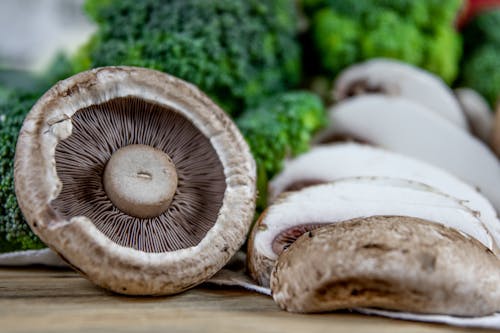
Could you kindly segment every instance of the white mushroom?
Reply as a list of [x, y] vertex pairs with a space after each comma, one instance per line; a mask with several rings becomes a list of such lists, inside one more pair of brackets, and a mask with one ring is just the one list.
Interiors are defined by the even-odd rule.
[[420, 218], [455, 228], [477, 239], [490, 249], [494, 248], [492, 237], [473, 211], [463, 205], [461, 201], [423, 184], [407, 180], [379, 177], [356, 177], [337, 181], [332, 183], [312, 186], [297, 192], [285, 193], [263, 213], [253, 229], [249, 243], [248, 256], [248, 264], [251, 275], [261, 285], [268, 286], [270, 273], [280, 253], [303, 233], [323, 225], [335, 223], [361, 217], [380, 216], [404, 216]]
[[417, 158], [447, 170], [459, 178], [478, 188], [492, 203], [496, 210], [500, 212], [500, 163], [485, 144], [441, 118], [427, 108], [406, 99], [398, 97], [389, 97], [381, 95], [366, 95], [349, 99], [333, 107], [329, 111], [330, 127], [319, 135], [319, 142], [329, 142], [329, 137], [341, 135], [351, 136], [396, 152]]
[[468, 129], [467, 121], [459, 105], [450, 88], [437, 76], [429, 72], [412, 65], [392, 59], [373, 59], [362, 63], [351, 66], [346, 69], [340, 74], [335, 83], [334, 92], [334, 96], [335, 100], [340, 101], [352, 96], [374, 92], [386, 94], [392, 96], [400, 96], [413, 101], [427, 107], [443, 118], [461, 128]]
[[493, 128], [493, 122], [494, 115], [487, 102], [484, 98], [474, 90], [470, 88], [459, 88], [454, 91], [457, 98], [468, 121], [472, 132], [483, 141], [488, 143], [491, 137]]
[[245, 141], [230, 118], [196, 87], [162, 72], [132, 67], [105, 67], [81, 73], [58, 83], [39, 100], [26, 117], [18, 139], [15, 162], [15, 185], [19, 205], [31, 228], [41, 239], [93, 282], [119, 293], [138, 295], [153, 295], [177, 293], [205, 281], [223, 267], [243, 243], [254, 214], [255, 202], [255, 164]]
[[348, 177], [365, 176], [393, 177], [412, 180], [429, 185], [444, 193], [460, 199], [464, 205], [477, 212], [478, 217], [488, 229], [493, 236], [497, 245], [500, 246], [500, 223], [495, 210], [487, 199], [480, 193], [476, 189], [447, 172], [437, 167], [410, 157], [372, 146], [349, 142], [318, 146], [306, 153], [286, 162], [284, 170], [269, 183], [270, 196], [271, 202], [282, 192], [300, 189], [308, 185], [328, 182]]
[[305, 234], [280, 255], [271, 278], [271, 288], [274, 300], [285, 310], [295, 312], [321, 312], [360, 307], [369, 307], [429, 314], [445, 314], [461, 316], [479, 316], [488, 315], [500, 310], [500, 261], [480, 243], [449, 228], [419, 219], [404, 217], [372, 217], [343, 222], [323, 227]]

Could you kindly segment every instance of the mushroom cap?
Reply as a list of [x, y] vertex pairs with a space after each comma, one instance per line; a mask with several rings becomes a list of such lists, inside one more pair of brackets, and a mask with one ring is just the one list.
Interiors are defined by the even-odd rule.
[[375, 216], [406, 216], [424, 219], [451, 227], [477, 239], [490, 249], [495, 249], [493, 239], [474, 211], [464, 205], [461, 201], [424, 184], [408, 180], [384, 177], [357, 177], [338, 180], [330, 183], [308, 187], [296, 192], [283, 193], [274, 204], [267, 208], [254, 226], [248, 245], [248, 253], [247, 257], [249, 272], [258, 283], [264, 286], [269, 286], [269, 276], [280, 253], [303, 233], [327, 224], [332, 224], [356, 218]]
[[285, 251], [280, 256], [271, 277], [271, 288], [274, 300], [285, 310], [293, 312], [322, 312], [355, 307], [372, 307], [403, 311], [468, 316], [478, 316], [490, 314], [500, 310], [500, 260], [480, 243], [450, 228], [423, 220], [407, 217], [386, 217], [380, 216], [357, 219], [323, 227], [303, 235]]
[[471, 128], [472, 133], [479, 137], [482, 141], [487, 142], [490, 140], [493, 128], [493, 113], [484, 97], [471, 88], [458, 88], [453, 91], [458, 100]]
[[459, 127], [464, 129], [468, 128], [467, 120], [462, 111], [458, 102], [450, 88], [436, 75], [415, 66], [393, 59], [377, 58], [350, 66], [340, 73], [335, 83], [334, 90], [334, 99], [340, 101], [354, 95], [375, 92], [384, 93], [391, 96], [400, 96], [427, 107], [438, 115]]
[[[26, 117], [18, 139], [15, 162], [15, 186], [20, 208], [33, 231], [49, 246], [94, 283], [119, 293], [138, 295], [155, 295], [176, 293], [203, 282], [222, 268], [243, 243], [254, 214], [256, 167], [248, 146], [230, 118], [206, 96], [194, 86], [174, 77], [157, 71], [132, 67], [104, 67], [81, 73], [60, 82], [43, 95]], [[117, 99], [125, 103], [119, 106], [131, 111], [122, 112], [138, 112], [133, 101], [139, 99], [158, 109], [155, 114], [162, 115], [168, 113], [186, 120], [212, 148], [223, 170], [221, 174], [224, 189], [215, 222], [197, 244], [167, 251], [148, 251], [119, 243], [97, 226], [95, 220], [86, 215], [68, 215], [57, 206], [58, 197], [67, 189], [66, 183], [75, 175], [59, 175], [56, 160], [59, 147], [68, 144], [79, 125], [76, 118], [80, 121], [92, 105], [101, 105]], [[110, 129], [99, 128], [101, 123], [93, 123], [94, 137]], [[92, 111], [107, 114], [105, 107], [97, 107]], [[143, 134], [157, 138], [165, 133], [160, 132]], [[100, 212], [91, 211], [92, 216], [99, 216]], [[167, 127], [167, 122], [157, 125]]]
[[350, 142], [318, 146], [292, 160], [287, 161], [282, 172], [276, 176], [269, 184], [270, 196], [271, 200], [275, 200], [283, 191], [300, 190], [303, 186], [329, 182], [344, 178], [362, 176], [392, 177], [410, 180], [426, 184], [438, 190], [461, 200], [464, 205], [477, 212], [477, 215], [494, 238], [498, 248], [500, 244], [500, 221], [495, 210], [487, 199], [474, 188], [446, 171], [432, 165], [404, 155], [398, 154], [381, 148]]
[[335, 106], [329, 110], [330, 127], [320, 134], [319, 141], [323, 142], [333, 134], [351, 136], [384, 148], [419, 159], [444, 169], [477, 188], [488, 198], [498, 212], [500, 211], [500, 162], [485, 144], [467, 133], [452, 125], [423, 106], [401, 97], [391, 97], [380, 95], [366, 95], [352, 98]]

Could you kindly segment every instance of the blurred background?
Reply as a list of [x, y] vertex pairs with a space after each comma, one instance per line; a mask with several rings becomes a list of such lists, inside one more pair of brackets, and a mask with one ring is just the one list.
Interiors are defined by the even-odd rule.
[[59, 51], [72, 53], [88, 39], [95, 29], [95, 26], [82, 11], [83, 0], [1, 0], [0, 5], [0, 68], [5, 69], [42, 71], [52, 60]]

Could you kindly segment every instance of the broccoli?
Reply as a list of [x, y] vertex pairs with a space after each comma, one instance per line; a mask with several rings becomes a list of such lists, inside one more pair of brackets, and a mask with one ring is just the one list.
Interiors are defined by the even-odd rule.
[[39, 93], [32, 93], [16, 91], [12, 91], [0, 100], [0, 172], [1, 176], [0, 187], [0, 252], [4, 252], [17, 250], [36, 249], [44, 247], [44, 245], [34, 234], [26, 223], [18, 206], [14, 190], [14, 183], [13, 170], [15, 147], [19, 130], [26, 114], [34, 104], [40, 95]]
[[395, 58], [422, 67], [439, 75], [448, 83], [452, 83], [458, 73], [458, 66], [461, 54], [461, 39], [453, 27], [453, 22], [461, 6], [461, 0], [347, 0], [343, 1], [329, 0], [302, 0], [304, 12], [311, 17], [311, 39], [323, 68], [331, 74], [336, 75], [344, 68], [353, 63], [376, 57]]
[[75, 57], [75, 68], [95, 67], [110, 65], [133, 65], [161, 70], [195, 84], [210, 96], [230, 114], [235, 115], [248, 106], [256, 105], [260, 99], [272, 94], [283, 91], [298, 84], [301, 72], [300, 50], [296, 35], [297, 14], [292, 0], [219, 0], [215, 1], [187, 0], [158, 1], [154, 0], [87, 0], [85, 5], [86, 11], [98, 24], [98, 32]]
[[500, 33], [499, 29], [500, 25], [500, 9], [496, 9], [484, 12], [475, 17], [464, 29], [462, 33], [464, 40], [464, 55], [466, 56], [472, 53], [477, 49], [486, 44], [500, 45]]
[[496, 102], [498, 102], [500, 97], [500, 45], [489, 44], [477, 49], [472, 55], [465, 60], [463, 72], [462, 73], [463, 85], [473, 88], [486, 98], [492, 107], [494, 107]]
[[293, 91], [276, 95], [262, 101], [257, 107], [245, 111], [237, 121], [238, 126], [242, 132], [250, 147], [257, 164], [258, 176], [257, 186], [259, 193], [258, 207], [263, 208], [266, 204], [267, 181], [282, 169], [284, 160], [287, 156], [293, 156], [307, 151], [313, 134], [326, 124], [326, 113], [320, 98], [312, 93], [299, 91]]
[[479, 15], [469, 24], [465, 28], [463, 32], [464, 40], [464, 52], [463, 67], [461, 83], [476, 90], [484, 96], [493, 107], [500, 97], [500, 9], [496, 9]]
[[[67, 56], [59, 54], [41, 75], [36, 75], [26, 72], [20, 72], [4, 71], [0, 72], [0, 197], [0, 253], [17, 250], [37, 249], [45, 246], [31, 230], [25, 221], [17, 202], [14, 189], [13, 169], [15, 148], [19, 131], [26, 115], [42, 94], [57, 81], [73, 74], [73, 65]], [[13, 76], [17, 78], [17, 82], [12, 81]]]

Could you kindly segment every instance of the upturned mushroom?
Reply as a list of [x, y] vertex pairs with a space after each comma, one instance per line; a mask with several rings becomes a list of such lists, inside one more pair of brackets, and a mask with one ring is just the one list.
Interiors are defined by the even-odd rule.
[[383, 216], [406, 216], [424, 219], [454, 228], [482, 242], [488, 249], [493, 250], [495, 246], [493, 239], [475, 212], [466, 206], [459, 200], [443, 193], [429, 186], [417, 182], [401, 179], [382, 177], [357, 177], [340, 180], [326, 184], [312, 186], [296, 192], [283, 193], [274, 203], [264, 211], [252, 231], [248, 246], [248, 268], [252, 277], [262, 286], [269, 286], [270, 274], [279, 255], [302, 234], [318, 227], [360, 217]]
[[341, 101], [350, 97], [370, 93], [376, 93], [403, 97], [428, 108], [438, 115], [459, 127], [464, 129], [468, 128], [467, 120], [450, 88], [436, 75], [412, 65], [397, 60], [379, 58], [381, 59], [372, 59], [349, 67], [339, 74], [334, 86], [334, 100]]
[[487, 101], [481, 95], [471, 88], [457, 88], [454, 92], [466, 117], [472, 133], [483, 141], [488, 143], [491, 137], [493, 128], [493, 113], [489, 106]]
[[376, 147], [351, 142], [317, 146], [308, 152], [294, 159], [287, 161], [283, 170], [269, 184], [269, 196], [272, 203], [282, 192], [298, 190], [311, 185], [324, 183], [345, 178], [361, 176], [393, 177], [415, 181], [431, 186], [444, 193], [460, 199], [464, 205], [473, 210], [494, 238], [496, 244], [500, 246], [500, 221], [495, 210], [487, 199], [474, 188], [444, 170], [419, 160]]
[[407, 217], [388, 217], [380, 216], [352, 220], [326, 226], [304, 234], [284, 252], [280, 256], [271, 277], [271, 288], [274, 300], [285, 310], [293, 312], [321, 312], [360, 307], [369, 307], [429, 314], [445, 314], [461, 316], [479, 316], [491, 314], [500, 310], [500, 260], [482, 244], [453, 229], [423, 220]]
[[428, 162], [444, 169], [461, 179], [478, 188], [491, 202], [498, 212], [500, 207], [500, 163], [488, 147], [482, 142], [438, 116], [427, 108], [421, 105], [400, 97], [391, 97], [380, 95], [366, 95], [351, 98], [329, 109], [330, 127], [318, 136], [319, 142], [328, 142], [330, 137], [335, 137], [340, 135], [357, 138], [369, 143]]
[[255, 202], [255, 164], [245, 141], [230, 118], [197, 88], [181, 80], [157, 71], [131, 67], [105, 67], [84, 72], [58, 83], [39, 100], [26, 117], [18, 139], [15, 162], [15, 186], [19, 204], [30, 226], [38, 236], [69, 263], [96, 284], [119, 293], [138, 295], [156, 295], [177, 293], [202, 282], [217, 272], [231, 257], [243, 243], [253, 217]]

